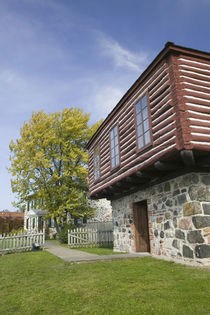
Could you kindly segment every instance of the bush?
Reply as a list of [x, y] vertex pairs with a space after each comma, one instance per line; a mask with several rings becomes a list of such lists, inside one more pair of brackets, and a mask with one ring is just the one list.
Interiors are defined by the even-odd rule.
[[23, 228], [24, 226], [24, 221], [23, 217], [7, 216], [5, 215], [4, 217], [0, 217], [0, 234], [5, 233], [10, 233]]
[[59, 234], [59, 239], [61, 243], [68, 244], [68, 230], [71, 230], [76, 228], [77, 227], [73, 224], [65, 224], [62, 228], [60, 233]]

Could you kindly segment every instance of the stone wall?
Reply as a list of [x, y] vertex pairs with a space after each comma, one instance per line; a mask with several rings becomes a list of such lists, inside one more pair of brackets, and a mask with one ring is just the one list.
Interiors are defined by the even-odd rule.
[[91, 207], [95, 208], [95, 214], [93, 218], [89, 219], [88, 218], [88, 222], [105, 222], [112, 221], [112, 209], [110, 201], [104, 198], [103, 199], [95, 200], [90, 200], [89, 202], [91, 206]]
[[114, 247], [115, 251], [122, 251], [135, 252], [135, 241], [133, 215], [133, 203], [138, 202], [143, 200], [147, 200], [148, 210], [148, 219], [150, 243], [150, 250], [152, 255], [164, 256], [174, 260], [184, 260], [187, 262], [198, 262], [204, 264], [210, 264], [210, 174], [205, 173], [190, 173], [137, 192], [119, 199], [112, 201], [114, 230]]

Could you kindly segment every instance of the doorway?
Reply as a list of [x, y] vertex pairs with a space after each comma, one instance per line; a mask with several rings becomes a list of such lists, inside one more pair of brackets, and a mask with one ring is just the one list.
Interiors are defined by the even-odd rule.
[[150, 252], [149, 232], [148, 224], [148, 220], [147, 201], [145, 200], [140, 202], [133, 204], [133, 214], [135, 231], [136, 251], [137, 252]]

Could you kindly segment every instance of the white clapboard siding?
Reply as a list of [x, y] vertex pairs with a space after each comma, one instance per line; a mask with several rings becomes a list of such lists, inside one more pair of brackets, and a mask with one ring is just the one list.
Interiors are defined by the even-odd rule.
[[6, 234], [0, 234], [0, 253], [7, 252], [13, 252], [23, 250], [28, 250], [32, 249], [34, 243], [39, 244], [40, 246], [44, 245], [45, 241], [45, 231], [43, 230], [44, 231], [30, 233]]
[[113, 241], [113, 231], [111, 230], [102, 231], [94, 229], [82, 228], [78, 228], [73, 230], [68, 230], [68, 246], [73, 248], [86, 247], [94, 247], [106, 245], [112, 245]]

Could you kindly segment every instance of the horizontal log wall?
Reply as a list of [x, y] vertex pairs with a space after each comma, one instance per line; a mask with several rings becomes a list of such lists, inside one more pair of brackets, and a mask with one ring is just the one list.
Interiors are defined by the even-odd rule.
[[[204, 58], [195, 53], [180, 53], [170, 55], [160, 63], [145, 81], [135, 89], [127, 100], [121, 106], [112, 118], [108, 120], [99, 134], [91, 145], [89, 152], [89, 173], [90, 195], [94, 195], [99, 191], [113, 184], [117, 181], [153, 163], [167, 154], [176, 150], [190, 149], [201, 150], [210, 150], [210, 61], [208, 57]], [[135, 124], [135, 103], [147, 92], [151, 117], [152, 145], [138, 153], [137, 146]], [[110, 150], [109, 133], [111, 128], [118, 123], [119, 130], [120, 166], [117, 170], [112, 171], [110, 167]], [[100, 178], [96, 183], [94, 180], [93, 155], [94, 149], [98, 144], [100, 147]]]
[[210, 150], [210, 61], [205, 60], [200, 58], [195, 58], [182, 55], [177, 58], [178, 70], [179, 79], [183, 97], [183, 102], [185, 110], [187, 114], [187, 119], [186, 123], [189, 129], [190, 136], [185, 138], [185, 144], [188, 144], [190, 149], [205, 150]]
[[[123, 105], [116, 114], [106, 125], [92, 144], [89, 150], [89, 180], [90, 194], [92, 195], [128, 175], [135, 172], [138, 168], [143, 168], [167, 153], [176, 148], [176, 132], [175, 113], [172, 100], [168, 65], [164, 60], [153, 72], [144, 84], [138, 87], [129, 99]], [[146, 92], [149, 99], [149, 105], [151, 117], [152, 138], [153, 142], [151, 146], [141, 152], [137, 152], [137, 146], [135, 124], [135, 104]], [[111, 128], [118, 123], [119, 129], [120, 166], [119, 170], [112, 171], [110, 167], [110, 150], [109, 133]], [[99, 145], [100, 149], [100, 178], [96, 183], [94, 179], [94, 148]]]

